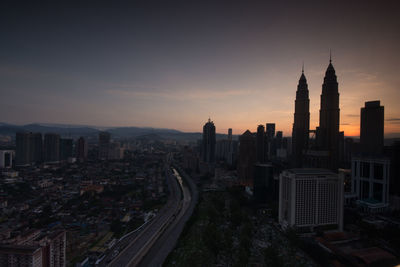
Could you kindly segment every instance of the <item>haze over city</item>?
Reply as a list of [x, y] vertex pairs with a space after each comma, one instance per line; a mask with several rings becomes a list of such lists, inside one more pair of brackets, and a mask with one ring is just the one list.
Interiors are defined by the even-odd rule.
[[379, 99], [385, 107], [385, 134], [400, 133], [400, 109], [396, 103], [400, 97], [398, 69], [400, 40], [398, 12], [394, 1], [385, 1], [384, 5], [373, 1], [339, 1], [324, 3], [317, 1], [297, 2], [290, 4], [255, 1], [251, 4], [215, 2], [145, 4], [141, 3], [99, 4], [94, 7], [89, 4], [69, 3], [38, 6], [31, 3], [19, 7], [8, 3], [2, 8], [0, 19], [2, 40], [0, 47], [0, 86], [2, 93], [0, 104], [1, 120], [9, 123], [24, 124], [35, 122], [83, 124], [106, 126], [147, 126], [200, 132], [200, 126], [209, 116], [217, 123], [217, 132], [225, 132], [232, 127], [234, 134], [241, 134], [247, 129], [254, 131], [257, 124], [274, 121], [286, 136], [291, 134], [295, 93], [303, 61], [310, 92], [311, 129], [317, 126], [322, 81], [331, 50], [339, 84], [341, 119], [340, 129], [350, 136], [359, 136], [360, 109], [365, 101]]

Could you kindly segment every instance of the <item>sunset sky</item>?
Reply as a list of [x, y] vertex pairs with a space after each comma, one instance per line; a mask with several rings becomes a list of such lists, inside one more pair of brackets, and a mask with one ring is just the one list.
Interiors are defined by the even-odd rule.
[[259, 123], [275, 122], [277, 130], [282, 130], [285, 136], [290, 136], [293, 119], [295, 93], [303, 60], [310, 93], [311, 128], [318, 126], [321, 88], [331, 49], [333, 63], [338, 77], [340, 98], [340, 128], [348, 135], [359, 135], [360, 110], [365, 101], [380, 100], [385, 109], [385, 134], [400, 133], [400, 4], [396, 1], [278, 1], [180, 1], [147, 2], [148, 4], [116, 4], [112, 0], [108, 4], [92, 1], [85, 4], [41, 5], [35, 4], [3, 5], [0, 9], [0, 122], [23, 124], [35, 122], [77, 124], [104, 126], [147, 126], [199, 132], [209, 116], [215, 122], [217, 132], [224, 133], [232, 127], [234, 134], [241, 134], [247, 129], [254, 131]]

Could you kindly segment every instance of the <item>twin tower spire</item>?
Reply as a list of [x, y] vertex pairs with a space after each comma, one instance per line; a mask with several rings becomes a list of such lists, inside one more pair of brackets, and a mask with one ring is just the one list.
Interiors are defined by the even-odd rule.
[[[329, 159], [323, 160], [311, 160], [308, 162], [326, 162], [320, 166], [310, 166], [307, 162], [307, 155], [310, 150], [309, 143], [310, 121], [309, 102], [310, 104], [308, 86], [306, 78], [304, 74], [304, 62], [302, 66], [302, 71], [297, 88], [296, 94], [292, 141], [293, 167], [313, 167], [326, 168], [334, 170], [337, 166], [337, 151], [339, 136], [339, 98], [337, 78], [332, 63], [332, 58], [330, 53], [329, 64], [326, 71], [322, 88], [319, 126], [316, 130], [316, 145], [312, 150], [324, 151], [327, 153], [318, 153], [328, 155]], [[317, 153], [309, 153], [314, 155]]]

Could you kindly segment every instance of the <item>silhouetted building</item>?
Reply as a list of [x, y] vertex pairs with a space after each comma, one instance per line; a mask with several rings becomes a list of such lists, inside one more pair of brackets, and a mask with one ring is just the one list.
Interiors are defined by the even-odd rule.
[[304, 152], [308, 149], [309, 129], [310, 125], [309, 98], [309, 94], [307, 81], [303, 69], [297, 88], [296, 94], [295, 105], [294, 120], [292, 134], [292, 145], [293, 165], [296, 167], [302, 167], [302, 160]]
[[60, 137], [58, 134], [50, 133], [46, 133], [44, 137], [44, 154], [45, 162], [59, 162], [60, 158]]
[[110, 133], [106, 132], [100, 132], [99, 135], [99, 159], [105, 160], [108, 159], [110, 147], [110, 141], [111, 137]]
[[313, 231], [315, 227], [322, 226], [336, 227], [342, 231], [343, 217], [343, 183], [342, 176], [327, 170], [321, 169], [305, 169], [291, 169], [283, 171], [280, 176], [279, 187], [279, 222], [283, 228], [291, 227], [295, 227], [301, 231]]
[[31, 147], [30, 144], [31, 139], [30, 137], [31, 133], [25, 132], [17, 132], [16, 135], [16, 165], [27, 165], [31, 163], [30, 152]]
[[228, 140], [232, 141], [232, 128], [229, 128], [228, 131]]
[[256, 139], [254, 135], [247, 129], [246, 132], [242, 134], [239, 138], [239, 156], [237, 168], [238, 172], [238, 177], [240, 181], [243, 185], [252, 185], [253, 181], [254, 173], [254, 165], [256, 162]]
[[316, 130], [316, 146], [308, 150], [304, 158], [304, 164], [306, 167], [321, 168], [326, 168], [336, 172], [338, 172], [340, 151], [339, 146], [339, 115], [340, 111], [339, 106], [339, 97], [337, 77], [336, 78], [335, 70], [330, 60], [328, 67], [325, 74], [321, 97], [319, 126]]
[[43, 160], [43, 143], [42, 134], [40, 133], [31, 133], [30, 136], [30, 158], [32, 163], [41, 163]]
[[13, 163], [13, 157], [14, 151], [12, 150], [0, 150], [0, 168], [11, 168]]
[[390, 163], [390, 159], [369, 157], [352, 157], [352, 192], [356, 194], [358, 205], [368, 212], [374, 213], [383, 211], [388, 207], [389, 199], [389, 185]]
[[16, 135], [16, 165], [19, 166], [42, 162], [42, 146], [43, 148], [42, 133], [21, 132], [17, 132]]
[[73, 156], [73, 140], [71, 139], [62, 139], [64, 138], [60, 139], [60, 160], [67, 160]]
[[338, 169], [339, 151], [339, 123], [340, 117], [338, 83], [334, 68], [330, 60], [324, 79], [324, 82], [322, 86], [321, 102], [319, 127], [317, 129], [317, 136], [316, 134], [318, 148], [321, 150], [325, 150], [329, 152], [329, 166], [326, 167], [336, 172]]
[[215, 163], [215, 156], [216, 136], [216, 129], [214, 123], [209, 119], [207, 123], [203, 126], [203, 130], [202, 149], [202, 158], [203, 162], [208, 163]]
[[261, 204], [271, 203], [278, 199], [278, 188], [277, 183], [274, 179], [273, 174], [273, 166], [269, 164], [254, 164], [254, 182], [253, 189], [254, 199], [256, 203]]
[[84, 137], [80, 137], [77, 142], [76, 147], [76, 155], [78, 159], [78, 160], [83, 161], [87, 159], [88, 151], [88, 145], [86, 140]]
[[383, 153], [384, 139], [384, 106], [380, 106], [380, 101], [370, 101], [365, 103], [365, 107], [361, 108], [360, 136], [360, 148], [362, 153], [366, 155], [380, 155]]
[[257, 129], [256, 143], [257, 157], [257, 162], [260, 163], [264, 163], [265, 161], [265, 134], [264, 127], [263, 125], [259, 125]]
[[267, 123], [266, 126], [266, 131], [267, 137], [270, 141], [271, 140], [275, 137], [275, 123]]

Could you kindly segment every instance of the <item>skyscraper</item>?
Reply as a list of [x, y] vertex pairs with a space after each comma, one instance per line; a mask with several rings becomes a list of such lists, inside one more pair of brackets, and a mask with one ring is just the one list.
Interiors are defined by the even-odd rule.
[[322, 90], [320, 108], [320, 114], [319, 127], [317, 127], [316, 135], [318, 150], [323, 150], [328, 152], [328, 166], [321, 166], [326, 167], [336, 172], [338, 169], [339, 151], [339, 123], [340, 117], [338, 83], [334, 67], [330, 58], [330, 61], [324, 77], [324, 82], [322, 86]]
[[30, 141], [30, 133], [28, 132], [17, 132], [16, 135], [16, 165], [26, 165], [31, 163], [30, 155], [30, 148], [31, 150]]
[[37, 163], [42, 162], [43, 158], [43, 142], [41, 133], [24, 132], [16, 133], [16, 165], [27, 165], [33, 163]]
[[88, 151], [88, 147], [87, 142], [84, 137], [80, 137], [77, 142], [76, 148], [76, 152], [77, 158], [81, 161], [83, 161], [87, 159]]
[[302, 167], [302, 159], [303, 151], [308, 148], [309, 130], [310, 123], [309, 100], [309, 95], [308, 86], [306, 78], [304, 74], [304, 67], [297, 87], [295, 105], [294, 119], [292, 135], [292, 145], [293, 163], [295, 167]]
[[231, 141], [232, 141], [232, 128], [229, 128], [228, 131], [228, 140]]
[[71, 139], [60, 139], [60, 159], [63, 160], [69, 160], [67, 159], [73, 156], [73, 140]]
[[30, 158], [31, 162], [35, 163], [39, 163], [43, 161], [43, 143], [42, 134], [40, 133], [31, 133], [30, 136]]
[[46, 133], [44, 137], [44, 150], [45, 162], [58, 162], [60, 159], [60, 137], [58, 134], [50, 133]]
[[369, 155], [378, 155], [382, 154], [383, 150], [384, 138], [384, 106], [380, 106], [380, 101], [370, 101], [365, 103], [365, 107], [361, 108], [360, 136], [360, 148], [363, 153]]
[[264, 163], [265, 161], [265, 134], [264, 127], [263, 125], [259, 125], [257, 129], [256, 145], [257, 157], [257, 162], [260, 163]]
[[275, 123], [267, 123], [266, 126], [266, 132], [268, 140], [272, 140], [275, 136]]
[[251, 185], [253, 181], [254, 173], [254, 165], [256, 162], [256, 139], [254, 135], [247, 129], [246, 132], [242, 134], [239, 138], [239, 158], [237, 166], [238, 176], [241, 183], [245, 185]]
[[99, 135], [99, 159], [105, 160], [108, 159], [108, 155], [110, 147], [110, 141], [111, 137], [110, 133], [106, 132], [100, 132]]
[[215, 155], [216, 135], [216, 129], [214, 124], [209, 118], [208, 121], [203, 127], [202, 151], [202, 156], [203, 162], [210, 163], [214, 163], [215, 161]]

